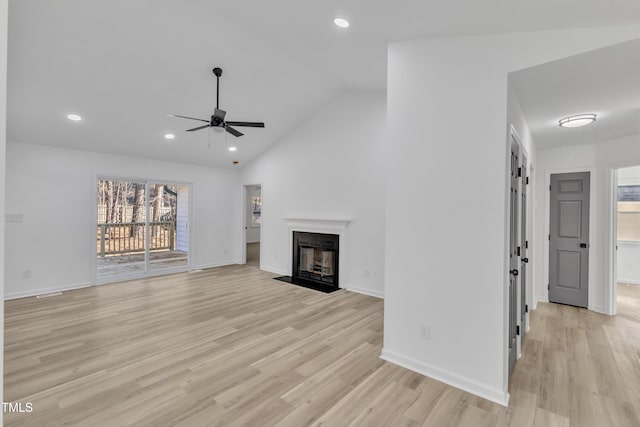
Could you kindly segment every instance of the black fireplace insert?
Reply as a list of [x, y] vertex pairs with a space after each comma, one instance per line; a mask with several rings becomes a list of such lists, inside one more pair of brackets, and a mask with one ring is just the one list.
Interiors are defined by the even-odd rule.
[[339, 289], [339, 236], [332, 234], [301, 232], [293, 231], [292, 277], [283, 277], [277, 279], [324, 292], [332, 292]]

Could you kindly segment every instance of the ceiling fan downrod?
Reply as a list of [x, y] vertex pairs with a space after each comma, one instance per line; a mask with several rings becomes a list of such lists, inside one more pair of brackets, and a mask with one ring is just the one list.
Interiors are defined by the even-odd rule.
[[219, 109], [219, 93], [220, 95], [219, 82], [220, 77], [222, 74], [222, 69], [218, 67], [214, 67], [216, 68], [213, 68], [213, 72], [216, 77], [217, 81], [216, 100], [216, 108]]

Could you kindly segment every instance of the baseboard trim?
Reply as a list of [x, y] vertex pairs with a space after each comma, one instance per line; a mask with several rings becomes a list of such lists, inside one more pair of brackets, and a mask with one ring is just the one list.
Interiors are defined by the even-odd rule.
[[640, 281], [632, 279], [630, 279], [618, 278], [617, 282], [620, 283], [624, 283], [634, 285], [640, 285]]
[[279, 268], [267, 266], [261, 264], [260, 267], [261, 270], [271, 273], [281, 275], [289, 275], [288, 271], [283, 270]]
[[48, 288], [44, 288], [33, 290], [24, 291], [7, 293], [4, 297], [5, 300], [11, 300], [23, 298], [31, 297], [53, 293], [59, 292], [63, 292], [73, 290], [89, 287], [93, 285], [91, 282], [82, 282], [82, 283]]
[[343, 288], [345, 289], [352, 292], [361, 294], [378, 298], [383, 299], [384, 299], [384, 292], [377, 291], [359, 287], [348, 285], [347, 285]]
[[200, 270], [202, 270], [212, 268], [222, 267], [231, 265], [240, 264], [237, 262], [232, 260], [228, 260], [226, 261], [222, 261], [214, 263], [195, 266], [187, 271]]
[[[537, 302], [540, 302], [548, 303], [549, 301], [548, 296], [538, 296], [537, 298]], [[536, 302], [536, 307], [537, 305], [537, 303]]]
[[598, 313], [608, 315], [612, 315], [603, 307], [598, 305], [594, 305], [592, 309], [592, 311], [594, 311]]
[[505, 391], [486, 386], [475, 381], [449, 372], [432, 366], [416, 360], [412, 358], [403, 356], [395, 352], [383, 348], [380, 358], [389, 362], [403, 367], [454, 387], [488, 400], [506, 407], [508, 406], [509, 398], [509, 393]]

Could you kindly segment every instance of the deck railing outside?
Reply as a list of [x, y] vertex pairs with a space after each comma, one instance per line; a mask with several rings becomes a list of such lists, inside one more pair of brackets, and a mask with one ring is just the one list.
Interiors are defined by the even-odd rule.
[[[108, 255], [141, 253], [145, 251], [145, 247], [146, 237], [145, 232], [146, 228], [144, 222], [130, 223], [97, 224], [97, 256], [104, 257]], [[150, 251], [169, 250], [175, 250], [175, 221], [149, 222], [150, 240]]]

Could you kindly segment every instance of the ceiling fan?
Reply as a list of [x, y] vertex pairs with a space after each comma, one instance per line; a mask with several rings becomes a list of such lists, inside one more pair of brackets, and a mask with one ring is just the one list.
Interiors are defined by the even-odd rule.
[[213, 127], [214, 128], [224, 129], [227, 132], [237, 137], [244, 135], [232, 126], [249, 127], [264, 128], [265, 124], [262, 122], [225, 121], [226, 111], [219, 108], [219, 81], [222, 74], [222, 69], [217, 67], [212, 70], [217, 79], [216, 94], [216, 107], [213, 114], [209, 120], [202, 119], [178, 115], [170, 114], [168, 116], [193, 120], [195, 120], [207, 123], [208, 124], [185, 130], [190, 132]]

